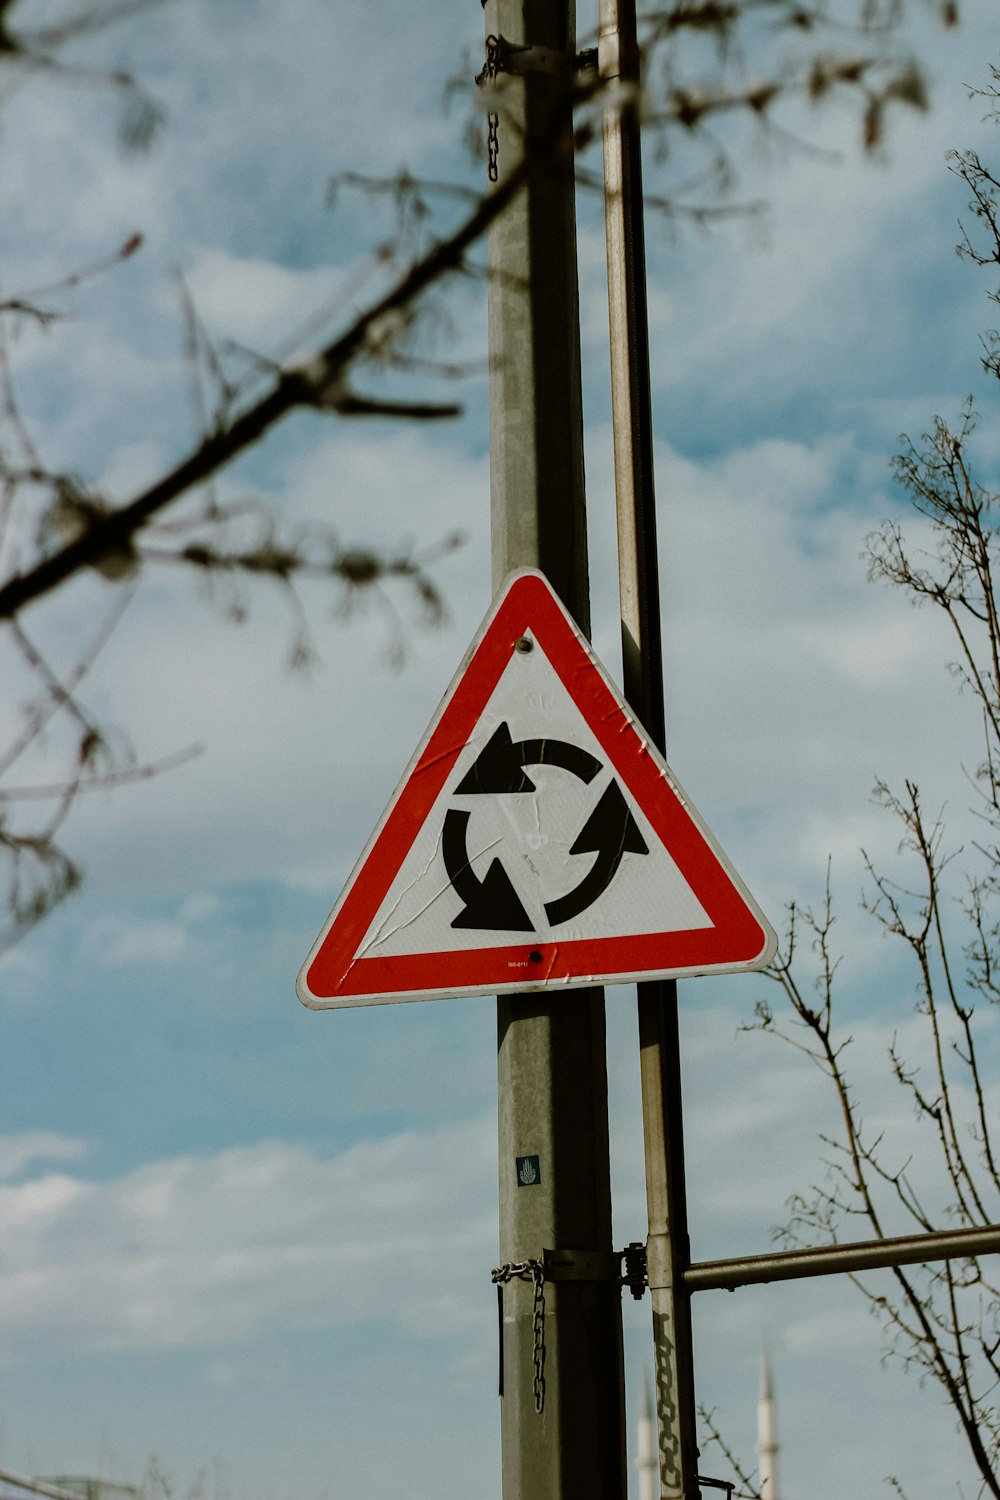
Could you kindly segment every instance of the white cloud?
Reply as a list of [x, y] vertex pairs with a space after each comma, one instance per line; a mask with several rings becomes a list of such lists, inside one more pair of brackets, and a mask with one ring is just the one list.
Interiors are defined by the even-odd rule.
[[86, 1142], [53, 1132], [43, 1131], [35, 1131], [24, 1134], [0, 1136], [0, 1182], [17, 1176], [23, 1171], [41, 1161], [75, 1161], [85, 1156], [89, 1148]]
[[183, 922], [200, 923], [208, 921], [219, 914], [222, 909], [222, 902], [214, 892], [194, 892], [184, 900], [179, 911], [179, 917]]
[[[455, 1127], [364, 1142], [324, 1159], [303, 1146], [271, 1142], [221, 1153], [152, 1162], [123, 1177], [101, 1181], [50, 1175], [0, 1189], [1, 1326], [10, 1340], [44, 1333], [73, 1347], [202, 1348], [237, 1342], [265, 1328], [330, 1327], [359, 1321], [390, 1319], [419, 1337], [458, 1331], [470, 1322], [469, 1293], [495, 1242], [495, 1214], [490, 1202], [496, 1137], [492, 1120], [473, 1119]], [[444, 1241], [450, 1246], [447, 1283], [417, 1273], [434, 1262]], [[50, 1152], [29, 1138], [22, 1149], [24, 1161]], [[400, 1224], [405, 1217], [405, 1255], [400, 1252]]]
[[163, 921], [147, 921], [128, 924], [120, 923], [109, 924], [102, 932], [94, 933], [92, 947], [97, 961], [108, 967], [136, 964], [171, 964], [186, 956], [189, 946], [188, 933], [180, 924]]
[[328, 325], [321, 310], [335, 306], [347, 273], [342, 268], [321, 266], [297, 271], [261, 258], [239, 257], [220, 247], [206, 249], [184, 278], [199, 316], [216, 335], [236, 339], [267, 355], [276, 341], [279, 346], [298, 327], [307, 321], [317, 335]]

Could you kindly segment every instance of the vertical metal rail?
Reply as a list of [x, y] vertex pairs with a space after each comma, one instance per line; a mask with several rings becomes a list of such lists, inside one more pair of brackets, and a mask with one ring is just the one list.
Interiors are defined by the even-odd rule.
[[[665, 751], [665, 724], [654, 486], [639, 115], [640, 54], [637, 41], [635, 0], [600, 0], [599, 66], [610, 90], [604, 121], [605, 201], [611, 347], [611, 369], [624, 681], [625, 696], [654, 742]], [[690, 1261], [686, 1208], [676, 983], [656, 981], [638, 984], [639, 1040], [648, 1218], [647, 1254], [652, 1305], [661, 1496], [666, 1500], [699, 1500], [689, 1294], [682, 1279]]]
[[[573, 0], [486, 0], [487, 79], [500, 77], [490, 125], [492, 176], [500, 185], [537, 141], [546, 143], [540, 162], [489, 234], [490, 456], [494, 587], [517, 566], [540, 567], [584, 630], [589, 622], [573, 155], [566, 121], [568, 150], [551, 151], [553, 111], [564, 107], [576, 54]], [[500, 1256], [506, 1268], [544, 1259], [545, 1251], [595, 1251], [609, 1262], [612, 1247], [604, 997], [600, 988], [553, 996], [544, 993], [502, 997], [498, 1002]], [[516, 1275], [502, 1287], [502, 1367], [501, 1432], [504, 1500], [624, 1500], [626, 1490], [620, 1291], [615, 1280], [545, 1280], [542, 1316], [533, 1283]], [[519, 1184], [517, 1158], [538, 1157], [538, 1171]], [[518, 73], [502, 71], [516, 54]]]

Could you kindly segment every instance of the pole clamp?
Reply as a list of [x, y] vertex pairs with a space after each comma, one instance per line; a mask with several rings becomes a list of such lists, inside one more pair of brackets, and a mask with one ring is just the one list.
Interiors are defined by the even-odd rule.
[[501, 38], [500, 45], [502, 70], [514, 76], [521, 76], [531, 73], [543, 73], [553, 75], [566, 71], [574, 61], [558, 50], [532, 45], [521, 45], [508, 42]]
[[535, 45], [524, 45], [511, 42], [492, 33], [486, 40], [487, 53], [484, 68], [475, 78], [477, 86], [493, 81], [499, 72], [518, 77], [533, 73], [556, 75], [561, 73], [589, 71], [598, 67], [598, 48], [587, 48], [571, 56], [559, 50]]
[[543, 1254], [546, 1278], [552, 1281], [611, 1281], [617, 1279], [619, 1256], [614, 1253], [591, 1250], [545, 1250]]
[[613, 1282], [622, 1287], [627, 1287], [636, 1301], [642, 1298], [647, 1284], [647, 1265], [645, 1244], [631, 1241], [623, 1250], [610, 1252], [591, 1250], [547, 1250], [542, 1253], [546, 1280], [555, 1282], [564, 1281]]
[[[531, 74], [558, 74], [591, 70], [598, 66], [598, 48], [586, 49], [571, 57], [557, 50], [538, 46], [514, 44], [495, 34], [486, 37], [484, 66], [474, 79], [477, 87], [495, 89], [499, 75], [524, 76]], [[499, 133], [499, 112], [490, 109], [487, 114], [487, 159], [488, 181], [498, 181]]]

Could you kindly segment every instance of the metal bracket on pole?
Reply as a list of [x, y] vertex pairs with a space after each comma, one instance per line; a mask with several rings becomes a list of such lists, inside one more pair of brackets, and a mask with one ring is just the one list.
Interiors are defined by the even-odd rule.
[[621, 1261], [621, 1270], [620, 1283], [623, 1288], [627, 1286], [634, 1300], [641, 1300], [648, 1286], [647, 1262], [647, 1250], [645, 1244], [638, 1242], [632, 1242], [620, 1253]]
[[627, 1287], [635, 1300], [641, 1300], [647, 1286], [647, 1255], [645, 1243], [631, 1241], [623, 1250], [613, 1252], [564, 1250], [545, 1250], [542, 1255], [546, 1281], [615, 1281], [623, 1289]]
[[596, 53], [592, 50], [571, 56], [555, 49], [529, 45], [521, 46], [510, 42], [501, 36], [489, 38], [493, 45], [487, 64], [474, 80], [480, 87], [486, 82], [495, 82], [496, 75], [503, 73], [513, 76], [524, 76], [530, 74], [545, 74], [554, 75], [584, 69], [596, 63]]
[[574, 59], [556, 50], [538, 46], [518, 46], [507, 42], [500, 37], [500, 69], [514, 75], [525, 75], [529, 73], [539, 73], [556, 74], [569, 70], [574, 63]]
[[614, 1281], [619, 1279], [620, 1256], [614, 1252], [604, 1252], [597, 1250], [555, 1250], [547, 1249], [542, 1252], [546, 1280], [554, 1282], [569, 1281]]

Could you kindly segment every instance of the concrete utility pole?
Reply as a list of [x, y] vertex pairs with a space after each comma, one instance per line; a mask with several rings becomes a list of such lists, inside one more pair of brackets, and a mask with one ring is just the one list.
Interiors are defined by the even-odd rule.
[[[624, 1500], [626, 1487], [620, 1293], [612, 1250], [604, 1003], [602, 990], [505, 997], [498, 1001], [500, 1252], [504, 1267], [542, 1260], [546, 1268], [543, 1320], [539, 1329], [536, 1287], [517, 1275], [502, 1286], [501, 1356], [503, 1495], [510, 1500]], [[589, 629], [574, 188], [571, 143], [563, 153], [551, 151], [551, 122], [575, 69], [575, 18], [572, 0], [486, 0], [487, 79], [497, 78], [491, 154], [498, 183], [542, 140], [546, 159], [491, 229], [489, 244], [490, 419], [493, 587], [519, 566], [536, 566], [544, 572], [583, 630]]]

